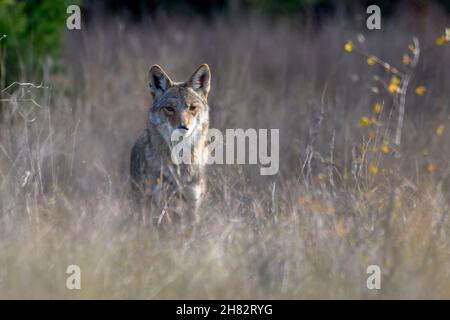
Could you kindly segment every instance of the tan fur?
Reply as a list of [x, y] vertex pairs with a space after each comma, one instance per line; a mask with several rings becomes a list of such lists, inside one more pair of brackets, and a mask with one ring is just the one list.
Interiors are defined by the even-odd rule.
[[205, 141], [209, 123], [209, 109], [207, 101], [210, 85], [210, 71], [207, 65], [200, 66], [187, 82], [174, 83], [167, 74], [157, 65], [153, 65], [149, 72], [149, 83], [153, 99], [153, 103], [149, 111], [146, 131], [138, 139], [132, 149], [130, 164], [130, 172], [134, 197], [139, 201], [145, 198], [151, 199], [154, 204], [160, 205], [164, 194], [171, 196], [170, 202], [182, 198], [183, 211], [198, 219], [197, 212], [205, 190], [204, 170], [202, 164], [185, 164], [175, 165], [171, 158], [171, 135], [174, 130], [178, 129], [185, 133], [185, 139], [192, 138], [192, 151], [193, 163], [199, 163], [195, 161], [204, 156]]

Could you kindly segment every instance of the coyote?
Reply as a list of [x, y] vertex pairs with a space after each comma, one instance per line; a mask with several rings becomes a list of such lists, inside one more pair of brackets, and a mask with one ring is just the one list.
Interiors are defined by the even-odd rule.
[[[207, 102], [208, 95], [210, 88], [210, 70], [208, 64], [202, 64], [192, 75], [188, 81], [177, 83], [172, 81], [159, 65], [153, 65], [149, 72], [149, 84], [153, 102], [148, 114], [146, 130], [138, 139], [131, 150], [130, 171], [133, 195], [139, 202], [145, 198], [150, 198], [152, 202], [161, 205], [164, 194], [177, 195], [186, 206], [183, 212], [187, 212], [198, 222], [197, 210], [201, 202], [205, 189], [205, 184], [203, 162], [205, 155], [204, 151], [209, 122], [209, 108]], [[171, 139], [172, 134], [175, 130], [182, 135], [183, 140], [191, 144], [193, 164], [174, 164], [171, 157], [171, 150], [173, 146]]]

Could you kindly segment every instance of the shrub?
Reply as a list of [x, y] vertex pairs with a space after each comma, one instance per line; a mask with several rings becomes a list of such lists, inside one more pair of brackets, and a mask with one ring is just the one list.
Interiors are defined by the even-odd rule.
[[80, 1], [54, 0], [26, 1], [9, 0], [0, 0], [0, 38], [4, 38], [0, 41], [0, 85], [14, 81], [23, 79], [24, 75], [41, 71], [42, 62], [45, 57], [53, 57], [57, 55], [61, 40], [61, 36], [67, 16], [66, 9], [69, 4], [77, 3]]

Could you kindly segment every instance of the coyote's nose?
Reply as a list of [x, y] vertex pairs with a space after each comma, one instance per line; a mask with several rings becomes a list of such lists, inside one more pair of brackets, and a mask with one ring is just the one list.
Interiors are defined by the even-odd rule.
[[184, 125], [180, 125], [179, 124], [178, 129], [181, 129], [188, 130], [188, 127]]

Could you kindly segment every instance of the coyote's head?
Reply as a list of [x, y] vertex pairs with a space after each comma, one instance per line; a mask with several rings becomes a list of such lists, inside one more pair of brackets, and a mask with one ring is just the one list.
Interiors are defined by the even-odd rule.
[[208, 122], [208, 110], [207, 99], [210, 88], [210, 70], [208, 65], [204, 64], [199, 67], [187, 81], [178, 83], [173, 82], [167, 74], [157, 65], [153, 65], [149, 72], [149, 84], [154, 101], [149, 113], [149, 125], [154, 125], [170, 147], [172, 133], [177, 129], [177, 133], [182, 135], [184, 139], [193, 136], [202, 131], [202, 126]]

